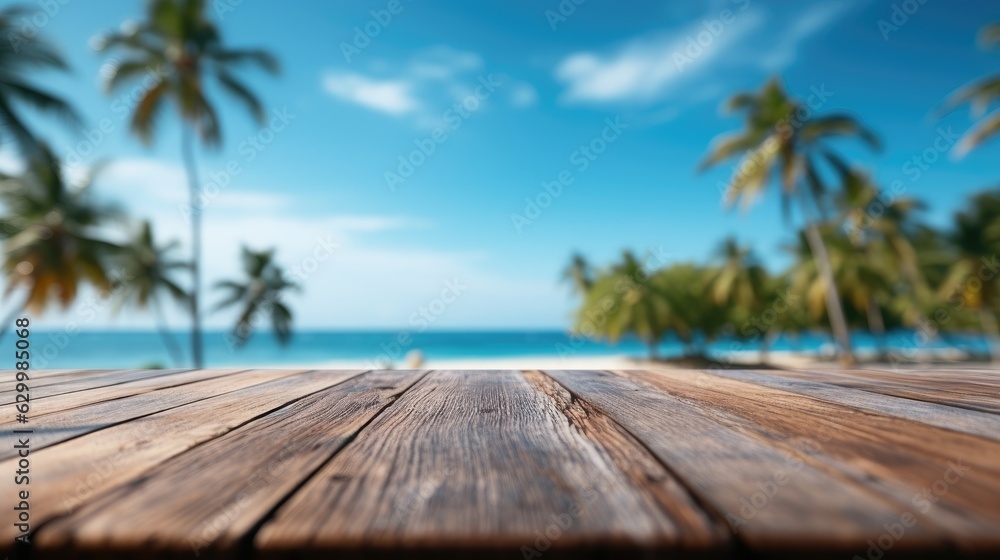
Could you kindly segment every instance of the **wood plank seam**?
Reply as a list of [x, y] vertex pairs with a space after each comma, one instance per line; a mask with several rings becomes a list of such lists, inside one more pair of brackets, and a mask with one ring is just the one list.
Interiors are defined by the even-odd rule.
[[[134, 379], [128, 379], [94, 387], [85, 387], [60, 393], [48, 394], [36, 397], [35, 400], [57, 396], [71, 394], [94, 389], [119, 385], [143, 380], [164, 378], [176, 374], [194, 370], [189, 368], [187, 369], [180, 369], [162, 370], [163, 373], [141, 377]], [[87, 378], [81, 377], [74, 377], [67, 379], [62, 379], [49, 383], [36, 385], [31, 383], [31, 379], [27, 382], [33, 391], [46, 387], [51, 387], [61, 385], [68, 382], [85, 380]], [[7, 390], [0, 394], [0, 398], [9, 398], [8, 394], [12, 395], [16, 392], [12, 390]], [[142, 373], [147, 370], [125, 370], [116, 374], [137, 373]], [[5, 401], [0, 404], [11, 404], [15, 401]]]
[[[232, 391], [224, 391], [215, 395], [210, 395], [151, 411], [101, 425], [94, 429], [66, 437], [54, 442], [44, 444], [37, 449], [45, 448], [82, 437], [87, 434], [130, 422], [162, 412], [175, 409], [190, 404], [203, 401]], [[105, 402], [92, 403], [78, 408], [70, 409], [69, 412], [76, 411], [86, 408], [103, 406], [114, 401], [103, 401]], [[130, 396], [119, 400], [137, 399], [153, 395], [156, 391], [153, 392]], [[192, 384], [208, 384], [216, 379], [207, 379]], [[264, 371], [280, 371], [278, 370], [245, 370], [243, 373], [247, 372]], [[170, 387], [159, 390], [166, 391], [176, 389], [176, 387]], [[69, 411], [58, 411], [51, 414], [62, 414]], [[8, 454], [8, 457], [13, 455]]]
[[560, 382], [545, 371], [540, 372], [561, 387], [570, 395], [572, 400], [598, 411], [621, 430], [632, 438], [635, 442], [673, 477], [697, 506], [710, 518], [714, 527], [723, 534], [730, 536], [730, 541], [736, 552], [742, 555], [750, 555], [750, 549], [742, 539], [740, 534], [733, 533], [724, 513], [716, 507], [709, 501], [683, 476], [671, 465], [665, 461], [636, 434], [627, 428], [598, 406]]
[[[250, 395], [267, 388], [290, 387], [292, 381], [311, 377], [315, 388], [309, 392], [293, 393], [300, 396], [286, 396], [287, 400], [268, 403], [266, 408], [251, 406], [252, 414], [244, 416], [252, 419], [233, 423], [212, 421], [217, 427], [215, 434], [203, 433], [204, 439], [195, 439], [186, 446], [180, 447], [175, 445], [169, 454], [162, 455], [156, 463], [147, 463], [142, 471], [133, 468], [126, 478], [116, 477], [119, 461], [128, 473], [131, 458], [140, 452], [130, 447], [120, 447], [112, 454], [107, 454], [91, 464], [93, 468], [87, 476], [76, 476], [77, 486], [67, 486], [56, 482], [64, 489], [77, 494], [64, 493], [62, 500], [62, 508], [43, 507], [34, 534], [45, 537], [53, 523], [72, 515], [78, 510], [99, 502], [113, 492], [125, 490], [144, 479], [143, 475], [166, 461], [193, 450], [203, 443], [210, 442], [245, 425], [247, 421], [272, 413], [311, 395], [327, 390], [357, 377], [365, 372], [361, 370], [334, 372], [327, 370], [310, 370], [295, 373], [291, 375], [212, 397], [201, 403], [190, 403], [179, 408], [191, 410], [212, 410], [204, 403], [217, 398], [224, 409], [226, 401], [233, 401], [236, 394]], [[124, 442], [154, 439], [158, 441], [185, 439], [176, 433], [161, 433], [156, 421], [143, 423], [142, 419], [109, 429], [122, 431], [126, 438], [117, 438], [119, 445], [128, 445]], [[165, 415], [159, 415], [159, 421], [169, 423], [171, 417], [183, 417], [185, 413], [178, 414], [167, 410]], [[61, 442], [49, 448], [58, 452], [61, 446], [63, 451], [72, 447], [72, 443]], [[93, 432], [80, 437], [86, 440], [95, 438], [101, 432]], [[82, 497], [77, 489], [85, 482], [86, 486]], [[330, 384], [323, 383], [324, 374], [330, 374]], [[98, 482], [90, 483], [92, 475], [98, 476]], [[5, 549], [0, 544], [0, 551]]]
[[[812, 370], [794, 369], [783, 369], [793, 375], [798, 373], [810, 376], [817, 374], [829, 377], [827, 381], [818, 381], [833, 385], [862, 391], [872, 394], [899, 398], [943, 406], [947, 406], [991, 414], [997, 414], [997, 410], [989, 407], [949, 400], [935, 400], [927, 396], [916, 394], [908, 390], [912, 388], [897, 380], [881, 378], [873, 379], [866, 379], [844, 371], [817, 372]], [[953, 395], [955, 391], [942, 391], [943, 396]], [[878, 382], [878, 386], [872, 386], [871, 382]]]
[[[658, 499], [654, 501], [666, 515], [678, 522], [678, 505], [682, 509], [685, 502], [697, 511], [699, 519], [682, 521], [694, 522], [697, 529], [708, 530], [717, 545], [721, 544], [723, 549], [734, 546], [732, 535], [724, 521], [711, 513], [680, 477], [661, 461], [656, 456], [641, 440], [619, 423], [598, 409], [594, 404], [570, 391], [556, 380], [539, 370], [524, 370], [523, 375], [540, 392], [549, 397], [565, 417], [571, 429], [581, 432], [589, 440], [612, 456], [612, 460], [623, 474], [634, 481], [636, 486], [656, 495], [657, 485], [667, 482], [673, 482], [679, 491], [667, 497], [674, 509], [669, 508], [667, 503]], [[624, 464], [624, 457], [615, 457], [599, 438], [591, 436], [591, 432], [597, 430], [596, 423], [605, 423], [626, 440], [628, 444], [640, 450], [645, 459], [663, 469], [669, 478], [664, 481], [649, 479], [650, 473], [634, 473], [634, 465]], [[690, 526], [683, 529], [690, 530]]]
[[[75, 399], [80, 397], [79, 393], [91, 393], [98, 394], [103, 391], [111, 390], [110, 387], [122, 388], [131, 384], [135, 384], [141, 388], [129, 394], [89, 400], [82, 400], [73, 405], [40, 412], [36, 411], [32, 418], [42, 418], [52, 414], [61, 413], [88, 406], [131, 398], [141, 395], [154, 393], [161, 390], [174, 388], [251, 371], [243, 370], [226, 371], [214, 377], [196, 378], [176, 383], [153, 387], [143, 388], [142, 384], [154, 380], [167, 378], [168, 376], [130, 380], [106, 386], [87, 388], [60, 394], [48, 395], [31, 400], [35, 402], [44, 398], [52, 399], [57, 398], [61, 399], [70, 395], [76, 395]], [[188, 369], [190, 370], [177, 370], [171, 375], [181, 375], [187, 373], [196, 373], [209, 371], [205, 370]], [[48, 401], [44, 404], [51, 406], [53, 401]]]
[[[897, 485], [898, 480], [879, 481], [880, 474], [873, 475], [869, 465], [852, 463], [857, 459], [890, 469], [892, 463], [882, 463], [877, 457], [850, 454], [845, 448], [849, 442], [859, 443], [867, 430], [887, 428], [882, 424], [872, 424], [868, 419], [890, 420], [906, 424], [908, 420], [860, 412], [860, 418], [849, 423], [859, 428], [858, 432], [848, 432], [846, 422], [838, 428], [836, 419], [827, 425], [822, 419], [807, 417], [809, 426], [819, 426], [814, 433], [796, 432], [795, 428], [781, 428], [779, 424], [770, 422], [760, 396], [755, 396], [755, 388], [781, 403], [779, 393], [803, 403], [811, 401], [822, 405], [827, 414], [837, 417], [836, 410], [842, 406], [775, 389], [770, 389], [720, 377], [719, 382], [722, 386], [708, 387], [682, 375], [690, 372], [628, 370], [619, 373], [635, 380], [648, 383], [679, 398], [696, 399], [715, 409], [731, 412], [744, 418], [747, 428], [806, 463], [837, 477], [846, 476], [857, 484], [871, 487], [872, 491], [897, 501], [901, 508], [912, 509], [920, 486], [914, 480]], [[949, 499], [935, 506], [938, 517], [927, 518], [923, 509], [915, 515], [922, 526], [939, 528], [942, 534], [955, 534], [956, 529], [968, 531], [963, 514], [972, 504], [951, 503]], [[899, 451], [892, 457], [899, 459], [907, 457], [931, 462], [933, 469], [946, 468], [948, 472], [963, 461], [962, 455], [938, 454], [894, 440], [889, 440]], [[909, 429], [901, 429], [905, 433], [921, 428], [925, 437], [932, 438], [937, 427], [914, 423]], [[995, 495], [997, 486], [980, 486], [979, 492], [981, 496]], [[801, 414], [803, 409], [788, 404], [787, 415]], [[795, 436], [772, 441], [772, 434]], [[964, 434], [954, 436], [969, 439], [981, 439], [976, 436]], [[984, 529], [980, 526], [971, 534], [980, 535]], [[707, 395], [713, 393], [722, 399], [714, 401]], [[923, 480], [936, 481], [940, 476], [925, 472], [935, 478]], [[992, 445], [991, 440], [983, 440], [982, 445]], [[957, 547], [963, 543], [947, 542]], [[976, 470], [989, 470], [977, 465]]]
[[[766, 373], [747, 369], [711, 370], [697, 370], [697, 374], [709, 377], [722, 377], [786, 391], [822, 401], [848, 407], [872, 415], [892, 416], [926, 424], [959, 433], [969, 434], [1000, 442], [1000, 425], [996, 415], [955, 407], [863, 391], [838, 385], [783, 376], [779, 373]], [[951, 410], [956, 414], [949, 414], [949, 422], [936, 418], [936, 411], [945, 412]], [[903, 408], [906, 402], [923, 405]], [[872, 399], [861, 399], [861, 395], [866, 395]]]
[[[304, 477], [287, 493], [243, 535], [236, 547], [237, 556], [241, 558], [252, 558], [256, 555], [254, 543], [257, 535], [264, 526], [273, 519], [278, 511], [325, 467], [332, 460], [346, 449], [374, 422], [399, 401], [402, 396], [425, 380], [433, 370], [427, 370], [422, 372], [416, 381], [390, 396], [391, 401], [382, 407], [365, 422], [354, 433], [349, 435], [341, 446]], [[356, 379], [362, 376], [356, 376], [351, 379]]]

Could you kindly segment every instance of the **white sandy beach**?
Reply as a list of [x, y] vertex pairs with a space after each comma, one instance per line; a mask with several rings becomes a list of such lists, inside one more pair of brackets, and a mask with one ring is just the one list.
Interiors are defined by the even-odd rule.
[[[674, 368], [683, 366], [671, 364], [650, 362], [639, 356], [622, 354], [598, 356], [568, 356], [544, 355], [489, 358], [481, 357], [438, 359], [427, 357], [418, 365], [401, 361], [392, 365], [392, 369], [505, 370], [510, 369], [613, 370], [643, 368]], [[767, 365], [788, 368], [803, 368], [830, 365], [834, 363], [815, 354], [791, 351], [771, 351], [767, 358]], [[293, 369], [304, 368], [329, 369], [374, 369], [380, 367], [369, 362], [345, 360], [334, 360], [317, 363], [271, 364], [248, 364], [244, 367]], [[907, 357], [905, 361], [922, 362], [963, 362], [967, 357], [963, 352], [952, 349], [922, 349]], [[753, 367], [758, 365], [759, 354], [755, 351], [731, 352], [730, 357], [732, 367]], [[865, 361], [874, 357], [871, 352], [859, 352], [858, 357]]]

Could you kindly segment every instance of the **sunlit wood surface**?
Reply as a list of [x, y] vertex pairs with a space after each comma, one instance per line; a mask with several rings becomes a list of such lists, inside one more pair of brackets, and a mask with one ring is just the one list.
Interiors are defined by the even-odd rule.
[[[14, 373], [5, 371], [0, 393], [9, 415], [3, 430], [30, 429], [32, 558], [339, 558], [343, 557], [586, 558], [917, 558], [1000, 557], [1000, 372], [989, 367], [907, 370], [888, 368], [815, 370], [495, 371], [146, 370], [33, 372], [30, 423], [14, 423]], [[14, 546], [17, 451], [10, 436], [0, 452], [2, 556], [25, 553]]]

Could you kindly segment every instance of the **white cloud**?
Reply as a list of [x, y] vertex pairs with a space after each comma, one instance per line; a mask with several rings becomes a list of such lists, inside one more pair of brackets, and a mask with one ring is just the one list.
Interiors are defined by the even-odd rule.
[[538, 99], [537, 91], [529, 84], [525, 83], [521, 83], [512, 87], [510, 96], [512, 104], [517, 107], [526, 107], [534, 105]]
[[[327, 93], [341, 101], [354, 104], [395, 117], [412, 116], [421, 126], [439, 126], [442, 112], [472, 93], [483, 78], [490, 74], [479, 54], [442, 45], [420, 50], [403, 63], [395, 64], [382, 60], [373, 61], [368, 74], [329, 69], [323, 76], [323, 88]], [[534, 88], [528, 84], [503, 75], [501, 82], [509, 103], [517, 108], [533, 105], [537, 98]]]
[[693, 102], [705, 99], [706, 92], [717, 91], [727, 73], [749, 69], [769, 73], [779, 72], [794, 62], [802, 42], [830, 27], [851, 8], [852, 2], [829, 2], [809, 6], [789, 16], [766, 14], [754, 4], [743, 11], [731, 6], [734, 16], [729, 24], [720, 20], [720, 10], [704, 14], [685, 27], [646, 34], [609, 49], [573, 53], [564, 58], [555, 69], [555, 78], [566, 85], [561, 100], [570, 103], [627, 103], [648, 105], [669, 99]]
[[[722, 24], [718, 34], [712, 35], [701, 21], [680, 30], [667, 32], [661, 31], [633, 39], [607, 53], [583, 52], [573, 54], [565, 58], [556, 69], [556, 79], [568, 86], [562, 100], [569, 102], [648, 102], [661, 98], [680, 82], [705, 71], [741, 38], [761, 26], [762, 20], [757, 12], [737, 13], [731, 24]], [[699, 34], [712, 39], [697, 44]], [[691, 47], [692, 40], [698, 47]]]
[[391, 80], [379, 81], [356, 74], [343, 74], [329, 73], [324, 77], [323, 84], [325, 91], [338, 98], [345, 101], [358, 104], [371, 109], [393, 115], [401, 115], [413, 112], [419, 107], [419, 102], [412, 96], [412, 83], [402, 80]]
[[832, 2], [815, 6], [801, 14], [779, 34], [780, 40], [761, 56], [755, 58], [763, 69], [772, 72], [780, 71], [792, 64], [795, 60], [800, 43], [831, 25], [843, 16], [850, 7], [850, 2]]
[[[219, 296], [211, 287], [218, 281], [240, 275], [239, 250], [244, 245], [256, 249], [275, 248], [277, 261], [290, 271], [297, 267], [306, 273], [300, 281], [303, 291], [289, 295], [297, 328], [413, 328], [410, 317], [439, 295], [446, 281], [458, 281], [469, 289], [436, 320], [432, 328], [536, 324], [565, 313], [565, 294], [555, 282], [521, 280], [483, 270], [490, 256], [482, 251], [432, 250], [407, 245], [398, 234], [391, 243], [374, 237], [433, 226], [427, 220], [406, 216], [343, 214], [310, 214], [302, 212], [303, 204], [290, 195], [230, 187], [207, 207], [203, 223], [203, 281], [207, 327], [230, 328], [235, 311], [209, 312]], [[143, 158], [126, 158], [111, 165], [95, 184], [100, 198], [122, 203], [134, 219], [151, 219], [159, 244], [172, 240], [181, 241], [176, 258], [186, 258], [190, 253], [189, 224], [177, 207], [187, 202], [183, 168], [177, 164]], [[152, 320], [148, 313], [128, 311], [114, 318], [107, 309], [96, 320], [80, 325], [84, 328], [121, 327], [152, 328]], [[64, 313], [54, 311], [41, 318], [41, 325], [57, 329], [69, 319], [80, 322], [79, 309], [95, 304], [93, 290], [83, 290], [76, 307]], [[331, 242], [336, 245], [332, 255], [311, 269], [306, 265], [319, 246]], [[181, 329], [189, 323], [183, 310], [168, 306], [168, 323]], [[187, 284], [187, 275], [177, 274], [178, 282]], [[233, 196], [240, 202], [226, 202]], [[5, 163], [0, 151], [0, 167]]]

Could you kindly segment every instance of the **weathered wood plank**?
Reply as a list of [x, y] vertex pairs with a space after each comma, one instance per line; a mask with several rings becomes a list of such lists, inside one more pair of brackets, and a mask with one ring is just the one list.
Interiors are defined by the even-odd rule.
[[[364, 374], [302, 399], [188, 451], [146, 473], [141, 480], [86, 505], [71, 516], [53, 522], [38, 535], [39, 546], [57, 549], [71, 545], [77, 550], [97, 552], [142, 549], [149, 551], [161, 549], [186, 557], [237, 548], [241, 538], [358, 432], [361, 428], [423, 375], [416, 371], [383, 371]], [[177, 492], [178, 487], [193, 489], [187, 492]]]
[[[0, 430], [8, 433], [15, 429], [31, 429], [31, 447], [33, 451], [123, 422], [260, 383], [293, 375], [295, 371], [263, 370], [250, 370], [238, 375], [215, 379], [210, 379], [181, 386], [163, 389], [112, 401], [105, 401], [45, 415], [26, 424], [11, 422], [0, 423]], [[17, 451], [11, 447], [0, 449], [0, 461], [16, 456]]]
[[38, 417], [61, 411], [106, 401], [110, 401], [166, 388], [175, 387], [203, 380], [220, 378], [231, 375], [239, 375], [243, 370], [227, 369], [229, 370], [189, 370], [165, 376], [160, 376], [67, 393], [58, 394], [53, 396], [32, 398], [30, 415], [33, 422], [40, 421]]
[[[503, 552], [514, 558], [570, 550], [580, 554], [605, 554], [608, 547], [701, 548], [719, 545], [716, 529], [676, 482], [638, 443], [602, 418], [588, 418], [585, 408], [564, 400], [568, 397], [532, 384], [518, 371], [447, 372], [434, 372], [379, 417], [292, 497], [260, 531], [254, 544], [268, 554], [304, 546], [320, 551], [355, 549], [401, 552], [455, 550]], [[653, 478], [642, 483], [636, 480], [644, 472]]]
[[[32, 453], [32, 462], [37, 466], [31, 483], [38, 490], [32, 493], [32, 519], [36, 527], [60, 516], [68, 515], [112, 490], [134, 481], [139, 476], [161, 463], [201, 443], [213, 439], [292, 402], [343, 382], [363, 372], [359, 371], [316, 370], [258, 384], [120, 424]], [[10, 525], [0, 525], [0, 543], [12, 543], [15, 529]], [[0, 472], [14, 472], [15, 459], [0, 462]], [[13, 494], [13, 481], [4, 476], [2, 486], [8, 494]], [[36, 534], [36, 542], [44, 547], [45, 539], [38, 540]], [[197, 487], [184, 486], [197, 494]], [[55, 532], [59, 527], [50, 527], [49, 533]], [[141, 531], [140, 527], [129, 524], [134, 530]]]
[[814, 371], [795, 369], [776, 372], [778, 375], [830, 384], [880, 394], [997, 414], [1000, 414], [1000, 385], [995, 378], [992, 383], [982, 383], [971, 380], [972, 375], [944, 375], [928, 372], [909, 374], [881, 371], [844, 369], [838, 370]]
[[898, 418], [869, 413], [788, 392], [716, 376], [705, 378], [683, 370], [620, 372], [679, 398], [689, 399], [739, 416], [747, 430], [820, 469], [835, 471], [895, 500], [910, 511], [918, 523], [935, 525], [946, 530], [949, 540], [957, 549], [1000, 548], [1000, 443]]
[[[546, 372], [579, 397], [592, 403], [645, 443], [654, 453], [691, 486], [693, 492], [712, 507], [716, 515], [726, 519], [740, 540], [756, 551], [773, 551], [807, 549], [851, 553], [864, 550], [865, 540], [882, 534], [884, 525], [898, 523], [905, 510], [892, 501], [871, 492], [847, 478], [817, 468], [746, 432], [743, 419], [660, 391], [650, 385], [607, 372], [581, 371]], [[918, 525], [907, 530], [907, 540], [897, 543], [897, 549], [918, 549], [942, 545], [940, 530]]]
[[[164, 378], [188, 370], [178, 369], [176, 370], [127, 370], [103, 373], [65, 379], [59, 378], [50, 378], [39, 384], [29, 383], [32, 399], [38, 399], [103, 387], [106, 387], [138, 380]], [[0, 393], [0, 406], [15, 402], [15, 390], [11, 389]]]
[[988, 413], [879, 394], [781, 375], [780, 370], [770, 370], [766, 373], [734, 369], [712, 369], [709, 373], [763, 386], [787, 391], [867, 411], [923, 423], [938, 427], [1000, 441], [1000, 417]]
[[[32, 388], [41, 387], [65, 382], [92, 376], [99, 376], [111, 374], [121, 371], [133, 371], [131, 370], [108, 370], [94, 369], [92, 370], [49, 370], [41, 371], [29, 370], [29, 383]], [[5, 394], [14, 391], [15, 387], [17, 383], [15, 370], [4, 370], [2, 379], [0, 377], [0, 392]]]

